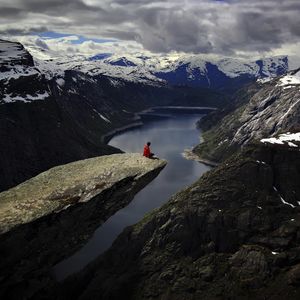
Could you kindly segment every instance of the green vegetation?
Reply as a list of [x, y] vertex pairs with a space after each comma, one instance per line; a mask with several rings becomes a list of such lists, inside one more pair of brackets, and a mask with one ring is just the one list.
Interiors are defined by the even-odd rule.
[[237, 146], [231, 143], [232, 138], [233, 138], [236, 131], [241, 125], [240, 118], [246, 106], [246, 105], [241, 106], [243, 107], [238, 108], [234, 111], [219, 121], [218, 123], [208, 130], [202, 132], [203, 142], [194, 148], [193, 152], [200, 157], [211, 161], [220, 162], [229, 157], [238, 150]]

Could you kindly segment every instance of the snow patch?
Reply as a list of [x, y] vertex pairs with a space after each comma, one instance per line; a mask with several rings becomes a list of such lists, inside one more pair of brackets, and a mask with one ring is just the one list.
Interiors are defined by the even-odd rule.
[[288, 145], [291, 147], [299, 147], [297, 145], [291, 142], [288, 142]]
[[262, 139], [260, 141], [263, 143], [278, 144], [283, 145], [287, 143], [288, 146], [293, 147], [300, 147], [291, 141], [300, 142], [300, 132], [296, 132], [298, 133], [287, 133], [279, 135], [278, 139], [274, 137]]
[[295, 207], [294, 205], [290, 203], [285, 201], [282, 196], [280, 196], [281, 202], [284, 204], [291, 206], [292, 208], [296, 208]]
[[24, 48], [23, 50], [21, 45], [16, 43], [2, 40], [0, 42], [0, 50], [1, 48], [0, 55], [0, 59], [2, 63], [9, 62], [22, 58], [26, 55], [27, 55], [27, 53]]
[[33, 96], [28, 94], [25, 96], [12, 96], [12, 94], [6, 94], [4, 98], [3, 99], [4, 103], [11, 103], [19, 101], [26, 103], [27, 103], [38, 100], [43, 100], [48, 97], [50, 96], [46, 90], [43, 94], [37, 94]]
[[68, 93], [77, 94], [79, 93], [73, 88], [72, 88], [68, 90], [70, 92]]
[[18, 66], [12, 66], [10, 70], [5, 72], [0, 72], [0, 81], [2, 80], [6, 80], [7, 82], [11, 79], [18, 79], [21, 77], [25, 77], [40, 74], [38, 70], [35, 68], [31, 67], [27, 67], [20, 65], [16, 65]]
[[93, 111], [101, 118], [102, 118], [105, 122], [110, 123], [112, 122], [107, 118], [101, 114], [95, 109], [93, 107]]
[[56, 82], [60, 87], [63, 87], [65, 84], [65, 80], [62, 78], [58, 78], [57, 77]]
[[264, 78], [260, 78], [256, 81], [259, 83], [264, 84], [272, 81], [274, 79], [271, 77], [268, 77]]
[[99, 113], [98, 113], [101, 118], [108, 123], [111, 123], [111, 121], [107, 118], [101, 114]]
[[266, 163], [262, 161], [257, 160], [256, 162], [260, 164], [266, 165]]
[[280, 79], [280, 84], [279, 82], [278, 86], [285, 86], [296, 85], [300, 84], [300, 71], [298, 71], [298, 72], [292, 75], [291, 74], [287, 75]]
[[219, 146], [220, 146], [225, 143], [228, 142], [228, 138], [227, 138], [224, 140], [219, 142], [218, 145]]
[[275, 186], [273, 186], [274, 192], [275, 190], [278, 194], [282, 203], [286, 205], [288, 205], [292, 207], [293, 208], [294, 208], [296, 207], [292, 204], [284, 200], [282, 196], [280, 194]]
[[122, 86], [123, 85], [121, 81], [120, 83], [120, 81], [116, 79], [110, 78], [109, 80], [112, 86], [117, 87]]

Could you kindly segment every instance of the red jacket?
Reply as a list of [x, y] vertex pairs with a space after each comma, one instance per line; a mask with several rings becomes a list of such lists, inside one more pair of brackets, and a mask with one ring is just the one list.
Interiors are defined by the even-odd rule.
[[148, 157], [149, 158], [151, 153], [150, 148], [147, 144], [144, 146], [143, 156]]

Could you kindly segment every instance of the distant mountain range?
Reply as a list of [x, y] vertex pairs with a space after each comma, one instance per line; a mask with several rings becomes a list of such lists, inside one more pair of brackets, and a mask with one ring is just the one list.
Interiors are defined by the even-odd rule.
[[288, 57], [284, 56], [277, 57], [259, 60], [252, 62], [246, 62], [235, 59], [223, 58], [225, 59], [207, 61], [202, 59], [200, 55], [191, 55], [187, 56], [181, 56], [174, 58], [166, 56], [160, 57], [147, 57], [143, 56], [133, 57], [126, 57], [110, 56], [99, 60], [104, 64], [115, 67], [110, 71], [113, 73], [115, 69], [128, 68], [132, 73], [136, 74], [141, 73], [141, 77], [145, 77], [144, 73], [150, 78], [156, 77], [159, 80], [172, 85], [184, 85], [194, 87], [202, 87], [216, 89], [221, 89], [236, 88], [247, 82], [261, 78], [275, 77], [286, 73], [288, 69]]
[[223, 90], [232, 90], [237, 88], [248, 82], [261, 78], [275, 77], [286, 73], [289, 69], [289, 58], [286, 56], [279, 56], [250, 61], [230, 58], [226, 57], [222, 58], [218, 58], [204, 59], [202, 55], [193, 54], [146, 54], [140, 53], [120, 55], [109, 53], [99, 53], [90, 57], [78, 54], [68, 56], [34, 45], [29, 45], [27, 50], [35, 57], [40, 59], [35, 59], [37, 65], [44, 65], [45, 61], [52, 64], [52, 69], [60, 70], [75, 69], [91, 75], [98, 75], [100, 74], [122, 79], [133, 82], [139, 82], [158, 85], [170, 85], [209, 88]]

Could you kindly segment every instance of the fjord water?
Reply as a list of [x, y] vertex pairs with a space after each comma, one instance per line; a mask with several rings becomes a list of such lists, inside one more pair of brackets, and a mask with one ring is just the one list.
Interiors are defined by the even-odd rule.
[[141, 127], [127, 131], [112, 138], [109, 144], [121, 149], [126, 152], [138, 152], [142, 153], [145, 142], [151, 141], [151, 149], [158, 157], [166, 159], [168, 163], [164, 170], [153, 181], [137, 194], [131, 203], [126, 207], [122, 209], [110, 218], [100, 227], [95, 232], [93, 236], [85, 246], [71, 257], [63, 261], [54, 267], [54, 273], [57, 279], [61, 280], [70, 275], [78, 271], [103, 252], [108, 249], [116, 237], [121, 233], [124, 228], [137, 222], [142, 219], [145, 214], [165, 203], [173, 194], [197, 180], [203, 173], [211, 168], [198, 162], [185, 159], [182, 154], [185, 149], [190, 148], [199, 143], [199, 130], [196, 129], [196, 123], [202, 116], [198, 114], [177, 114], [171, 114], [169, 118], [148, 121]]

